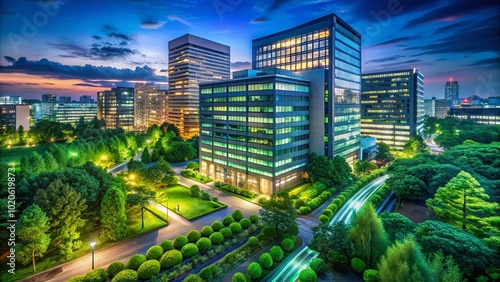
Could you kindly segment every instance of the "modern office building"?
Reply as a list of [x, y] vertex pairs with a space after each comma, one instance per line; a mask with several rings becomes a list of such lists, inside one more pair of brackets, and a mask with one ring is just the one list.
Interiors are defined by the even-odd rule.
[[118, 87], [105, 91], [97, 92], [97, 118], [105, 121], [106, 128], [117, 128], [119, 127], [127, 131], [133, 130], [134, 124], [134, 88], [124, 87]]
[[19, 96], [0, 96], [0, 105], [15, 104], [22, 104], [22, 98]]
[[362, 79], [361, 112], [361, 134], [364, 136], [372, 136], [377, 138], [377, 142], [383, 142], [390, 146], [401, 150], [411, 136], [422, 133], [423, 126], [424, 110], [423, 89], [424, 91], [424, 77], [420, 71], [416, 69], [409, 69], [386, 72], [363, 74]]
[[457, 104], [459, 101], [459, 88], [458, 81], [453, 81], [453, 79], [451, 77], [450, 80], [445, 83], [445, 99], [451, 101], [453, 105], [454, 104]]
[[0, 106], [0, 129], [3, 130], [7, 129], [9, 127], [17, 129], [21, 126], [26, 130], [30, 130], [30, 108], [28, 105], [10, 104], [4, 104]]
[[57, 95], [53, 94], [42, 94], [42, 103], [56, 103], [57, 97]]
[[134, 130], [139, 131], [146, 131], [151, 126], [155, 124], [159, 126], [166, 121], [166, 100], [167, 90], [161, 90], [158, 85], [140, 83], [142, 84], [136, 84], [134, 90]]
[[89, 122], [96, 117], [97, 113], [97, 107], [96, 103], [62, 103], [38, 103], [32, 105], [32, 113], [35, 121], [39, 121], [43, 119], [63, 123], [71, 123], [73, 124], [79, 121], [82, 116], [85, 122]]
[[317, 127], [321, 130], [323, 138], [323, 154], [333, 158], [336, 154], [345, 157], [348, 163], [352, 164], [359, 158], [360, 146], [360, 124], [361, 56], [361, 35], [335, 14], [330, 14], [299, 26], [270, 35], [252, 40], [252, 65], [254, 69], [273, 67], [296, 71], [301, 71], [321, 68], [326, 70], [324, 74], [324, 89], [323, 106], [314, 112], [314, 116], [321, 116], [322, 124]]
[[70, 103], [72, 102], [72, 98], [69, 96], [60, 96], [58, 100], [59, 103]]
[[169, 91], [167, 101], [167, 121], [176, 125], [179, 129], [181, 134], [185, 139], [199, 134], [199, 114], [198, 110], [199, 104], [199, 83], [221, 80], [226, 80], [230, 78], [230, 47], [205, 39], [190, 34], [186, 34], [168, 42], [169, 54]]
[[451, 105], [451, 101], [450, 100], [442, 99], [437, 99], [434, 97], [431, 99], [424, 100], [424, 115], [430, 117], [444, 118], [448, 116], [448, 112]]
[[80, 103], [95, 103], [94, 99], [89, 95], [81, 95], [79, 99]]
[[[233, 79], [219, 82], [201, 83], [200, 89], [200, 172], [218, 181], [223, 181], [232, 185], [246, 188], [260, 194], [270, 194], [302, 182], [302, 174], [308, 161], [308, 157], [311, 152], [324, 152], [324, 142], [319, 130], [314, 130], [311, 123], [314, 104], [323, 106], [324, 92], [324, 70], [312, 70], [304, 72], [304, 76], [299, 76], [291, 72], [280, 69], [267, 69], [263, 70], [246, 70], [233, 73]], [[319, 80], [313, 79], [319, 76]]]
[[436, 98], [434, 97], [431, 98], [433, 99], [425, 99], [424, 102], [424, 116], [431, 117], [435, 117], [436, 114], [435, 109], [435, 104]]
[[496, 125], [500, 125], [500, 106], [493, 105], [481, 106], [483, 105], [475, 106], [466, 106], [456, 105], [458, 106], [451, 107], [449, 111], [449, 115], [455, 118], [472, 120], [478, 123], [485, 124]]

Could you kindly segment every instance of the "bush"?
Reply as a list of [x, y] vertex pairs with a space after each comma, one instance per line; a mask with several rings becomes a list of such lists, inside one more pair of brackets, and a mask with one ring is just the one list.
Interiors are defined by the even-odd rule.
[[204, 237], [208, 237], [214, 232], [211, 226], [210, 226], [207, 225], [202, 228], [201, 233]]
[[315, 271], [309, 268], [306, 268], [299, 273], [299, 281], [302, 282], [316, 282], [318, 277]]
[[307, 214], [311, 212], [311, 208], [308, 206], [302, 206], [304, 207], [300, 207], [299, 210], [300, 214], [303, 215]]
[[309, 265], [312, 270], [313, 270], [317, 273], [322, 273], [326, 271], [326, 264], [324, 260], [320, 258], [315, 258], [313, 259], [312, 259]]
[[256, 232], [257, 230], [257, 226], [253, 225], [251, 225], [248, 230], [249, 234], [252, 234]]
[[190, 193], [191, 197], [199, 197], [200, 193], [200, 189], [198, 185], [192, 185], [190, 188]]
[[238, 210], [236, 210], [232, 213], [232, 217], [233, 217], [235, 221], [238, 221], [242, 219], [243, 218], [243, 214], [242, 211]]
[[281, 246], [285, 251], [289, 252], [290, 251], [294, 248], [294, 240], [291, 238], [286, 238], [281, 241]]
[[126, 269], [126, 270], [121, 271], [117, 274], [116, 274], [112, 280], [112, 282], [137, 282], [138, 278], [138, 275], [136, 271], [130, 269]]
[[335, 250], [328, 252], [328, 260], [331, 264], [334, 269], [340, 271], [345, 270], [348, 264], [348, 260], [347, 256], [343, 252]]
[[242, 231], [242, 227], [241, 224], [237, 223], [238, 222], [234, 222], [230, 224], [229, 227], [233, 234], [237, 234]]
[[139, 279], [147, 280], [154, 276], [156, 277], [159, 273], [161, 267], [159, 261], [155, 260], [156, 259], [152, 259], [145, 262], [141, 265], [137, 271], [137, 272]]
[[326, 216], [330, 219], [333, 217], [333, 211], [327, 208], [328, 209], [324, 209], [322, 212], [322, 214]]
[[324, 215], [322, 215], [319, 217], [319, 221], [322, 223], [326, 223], [330, 221], [328, 220], [330, 220], [328, 216]]
[[215, 222], [212, 222], [211, 226], [213, 230], [214, 231], [219, 231], [224, 227], [223, 223], [217, 220], [213, 221]]
[[211, 197], [210, 194], [204, 191], [202, 191], [199, 196], [200, 199], [207, 201], [209, 201]]
[[126, 269], [126, 265], [122, 262], [121, 261], [117, 261], [112, 263], [108, 266], [107, 271], [108, 277], [109, 277], [113, 278], [115, 275], [121, 271]]
[[239, 222], [243, 229], [248, 229], [250, 227], [251, 223], [249, 219], [247, 218], [242, 218]]
[[136, 254], [131, 257], [128, 262], [127, 267], [129, 269], [137, 270], [140, 266], [143, 263], [147, 260], [145, 256], [141, 254]]
[[212, 243], [208, 238], [202, 237], [204, 238], [201, 238], [196, 242], [197, 250], [204, 251], [210, 249], [212, 247]]
[[85, 275], [77, 275], [73, 277], [66, 281], [69, 282], [83, 282], [85, 277]]
[[188, 243], [189, 243], [189, 241], [186, 236], [182, 235], [178, 235], [174, 240], [173, 245], [177, 250], [183, 249], [181, 248]]
[[200, 239], [201, 237], [201, 233], [199, 231], [195, 230], [191, 230], [187, 233], [186, 238], [187, 238], [189, 243], [194, 243]]
[[254, 214], [250, 215], [249, 219], [251, 223], [255, 223], [259, 221], [259, 216], [257, 214]]
[[244, 274], [240, 272], [238, 272], [234, 274], [232, 278], [232, 282], [247, 282], [247, 280]]
[[212, 266], [208, 266], [201, 269], [201, 270], [198, 274], [198, 275], [202, 280], [206, 281], [210, 281], [212, 279], [214, 275]]
[[183, 256], [181, 252], [177, 250], [172, 250], [165, 252], [162, 256], [160, 260], [161, 267], [165, 269], [168, 269], [180, 264], [183, 260]]
[[364, 261], [359, 258], [353, 258], [351, 261], [351, 266], [355, 272], [359, 273], [363, 273], [366, 269], [366, 265]]
[[216, 245], [221, 244], [224, 240], [224, 236], [219, 232], [215, 232], [211, 234], [209, 238], [211, 242], [211, 243]]
[[263, 268], [268, 269], [273, 265], [273, 260], [270, 254], [268, 253], [263, 253], [259, 258], [259, 263]]
[[225, 218], [224, 216], [222, 223], [226, 226], [228, 226], [235, 221], [233, 217], [231, 216], [226, 216]]
[[253, 262], [249, 264], [247, 268], [247, 275], [252, 279], [258, 279], [262, 274], [262, 270], [261, 266], [257, 263], [255, 262]]
[[187, 275], [183, 281], [184, 282], [203, 282], [203, 281], [198, 275], [194, 274], [191, 274]]
[[338, 205], [331, 203], [333, 204], [328, 205], [327, 209], [331, 210], [333, 213], [336, 212], [338, 207], [336, 206]]
[[297, 199], [294, 204], [295, 208], [298, 209], [306, 204], [304, 200], [302, 199]]
[[270, 252], [269, 252], [273, 260], [273, 261], [277, 262], [281, 261], [284, 255], [283, 251], [281, 247], [277, 245], [274, 245], [270, 250]]
[[223, 263], [228, 264], [230, 265], [234, 263], [235, 259], [235, 254], [232, 252], [230, 252], [226, 254], [223, 259], [222, 258]]
[[229, 228], [225, 227], [223, 228], [219, 231], [224, 237], [224, 239], [228, 239], [228, 238], [232, 237], [233, 233], [232, 232]]
[[88, 271], [84, 277], [84, 282], [103, 282], [107, 280], [107, 274], [105, 270], [101, 268], [98, 268]]
[[192, 243], [188, 243], [182, 247], [181, 252], [184, 258], [189, 258], [194, 256], [197, 254], [198, 254], [199, 249], [197, 245], [197, 244]]
[[164, 252], [162, 247], [157, 245], [156, 245], [149, 248], [146, 254], [146, 259], [150, 260], [152, 259], [156, 260], [160, 259]]
[[379, 280], [379, 271], [375, 269], [368, 269], [364, 271], [363, 276], [363, 281], [366, 282], [378, 282]]
[[161, 242], [160, 245], [162, 248], [164, 252], [169, 251], [174, 249], [174, 248], [173, 244], [171, 240], [165, 240]]
[[253, 236], [251, 236], [247, 241], [248, 246], [250, 247], [254, 247], [258, 245], [259, 243], [259, 239], [257, 237]]
[[186, 167], [188, 169], [195, 170], [193, 171], [198, 171], [199, 169], [199, 164], [196, 162], [189, 162]]
[[343, 201], [337, 198], [336, 197], [333, 201], [333, 205], [334, 203], [337, 207], [341, 207], [343, 205]]

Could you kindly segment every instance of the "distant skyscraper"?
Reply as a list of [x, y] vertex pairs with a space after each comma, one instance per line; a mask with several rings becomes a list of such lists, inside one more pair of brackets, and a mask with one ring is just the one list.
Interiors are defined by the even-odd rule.
[[199, 134], [199, 83], [221, 80], [225, 80], [230, 78], [230, 47], [205, 39], [190, 34], [186, 34], [173, 40], [168, 42], [169, 54], [169, 89], [167, 101], [167, 121], [176, 125], [179, 129], [182, 136], [188, 138]]
[[42, 94], [42, 102], [45, 103], [56, 103], [57, 95], [53, 94]]
[[136, 84], [134, 90], [134, 130], [139, 131], [146, 131], [151, 126], [155, 124], [159, 126], [166, 120], [166, 100], [167, 90], [161, 90], [158, 85], [150, 84]]
[[94, 99], [89, 95], [81, 95], [79, 99], [80, 103], [95, 103]]
[[424, 100], [424, 114], [425, 116], [441, 118], [445, 118], [448, 114], [449, 107], [451, 106], [451, 101], [444, 99], [436, 99], [434, 96], [432, 99]]
[[0, 96], [0, 105], [3, 104], [22, 104], [22, 98], [19, 96]]
[[424, 100], [424, 115], [430, 117], [435, 117], [436, 113], [435, 103], [436, 99], [435, 97], [432, 97], [432, 99], [428, 99]]
[[336, 155], [344, 156], [351, 165], [359, 157], [360, 147], [360, 129], [361, 51], [361, 35], [335, 14], [330, 14], [299, 26], [267, 36], [252, 40], [252, 65], [254, 69], [273, 67], [281, 68], [293, 71], [299, 71], [322, 68], [326, 70], [324, 77], [324, 98], [322, 98], [323, 107], [319, 107], [310, 118], [321, 118], [323, 122], [317, 129], [323, 137], [324, 143], [323, 153], [332, 159]]
[[70, 103], [72, 102], [72, 98], [68, 96], [60, 96], [58, 100], [59, 103]]
[[361, 118], [361, 134], [367, 136], [372, 136], [377, 138], [377, 142], [383, 142], [390, 146], [401, 150], [410, 137], [422, 133], [423, 126], [424, 110], [423, 89], [424, 91], [424, 77], [420, 71], [415, 69], [363, 74], [362, 79]]
[[38, 103], [32, 105], [32, 110], [35, 121], [38, 121], [44, 119], [57, 122], [64, 123], [75, 123], [79, 121], [80, 117], [83, 117], [85, 122], [89, 122], [96, 117], [97, 111], [97, 105], [94, 103], [63, 103]]
[[449, 81], [445, 83], [445, 99], [450, 101], [454, 104], [458, 103], [459, 99], [459, 88], [458, 81], [453, 81], [451, 77]]
[[8, 105], [0, 105], [0, 129], [4, 130], [8, 127], [12, 128], [17, 129], [21, 126], [26, 130], [30, 130], [30, 106], [26, 105], [6, 104]]
[[117, 87], [107, 91], [97, 92], [97, 115], [98, 119], [104, 119], [106, 128], [112, 129], [120, 127], [127, 131], [133, 130], [134, 120], [134, 88], [124, 87]]

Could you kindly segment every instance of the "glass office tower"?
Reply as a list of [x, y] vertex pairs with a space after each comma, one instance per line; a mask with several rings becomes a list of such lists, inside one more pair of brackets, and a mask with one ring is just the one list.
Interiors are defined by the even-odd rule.
[[159, 126], [166, 121], [166, 102], [167, 90], [161, 90], [158, 85], [153, 84], [137, 83], [134, 88], [134, 130], [144, 132], [150, 127], [156, 124]]
[[106, 128], [111, 129], [120, 127], [126, 131], [130, 131], [133, 130], [134, 122], [134, 88], [124, 87], [117, 87], [107, 91], [97, 92], [97, 117], [104, 120]]
[[310, 139], [320, 138], [324, 140], [324, 154], [332, 158], [336, 155], [344, 156], [348, 163], [352, 164], [359, 158], [360, 144], [360, 101], [361, 79], [361, 35], [335, 14], [330, 14], [299, 26], [267, 36], [253, 40], [252, 47], [253, 68], [257, 69], [269, 67], [276, 67], [298, 72], [313, 69], [324, 68], [324, 101], [320, 107], [311, 107], [311, 113], [322, 116], [321, 123], [310, 125], [318, 128], [320, 132]]

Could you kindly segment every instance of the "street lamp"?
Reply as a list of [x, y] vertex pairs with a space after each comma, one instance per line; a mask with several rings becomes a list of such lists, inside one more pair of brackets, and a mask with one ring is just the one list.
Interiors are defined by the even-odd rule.
[[94, 248], [96, 244], [96, 241], [91, 241], [90, 244], [92, 251], [92, 269], [94, 269]]
[[74, 167], [74, 159], [77, 155], [77, 153], [75, 152], [71, 152], [70, 154], [72, 157], [72, 163]]
[[169, 218], [168, 211], [169, 213], [168, 208], [168, 195], [166, 198], [166, 209], [167, 207], [166, 212], [167, 216], [167, 220], [169, 220]]

